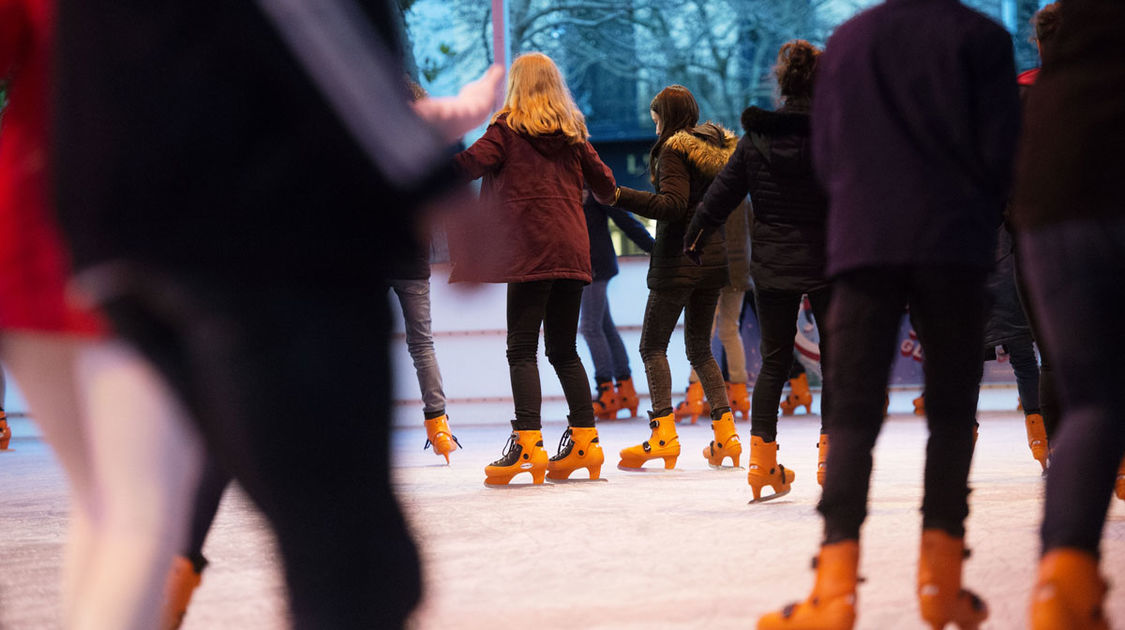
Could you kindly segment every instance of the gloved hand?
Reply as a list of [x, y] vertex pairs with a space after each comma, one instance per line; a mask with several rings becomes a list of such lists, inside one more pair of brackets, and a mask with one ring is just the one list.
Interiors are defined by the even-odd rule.
[[702, 256], [706, 243], [710, 238], [715, 229], [706, 226], [699, 218], [700, 216], [698, 211], [693, 218], [685, 232], [683, 244], [683, 253], [696, 265], [702, 265]]

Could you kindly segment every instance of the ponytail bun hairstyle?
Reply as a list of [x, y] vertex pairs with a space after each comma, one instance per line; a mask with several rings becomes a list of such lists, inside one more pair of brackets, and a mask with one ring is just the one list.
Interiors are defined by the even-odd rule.
[[783, 100], [811, 100], [813, 85], [817, 64], [822, 51], [808, 41], [797, 39], [783, 44], [779, 50], [775, 69], [775, 73]]

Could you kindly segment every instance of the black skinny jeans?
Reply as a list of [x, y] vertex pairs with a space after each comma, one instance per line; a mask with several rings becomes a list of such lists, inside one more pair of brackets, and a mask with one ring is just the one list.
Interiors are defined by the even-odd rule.
[[549, 279], [508, 284], [507, 305], [507, 352], [516, 418], [512, 424], [515, 430], [541, 430], [541, 414], [542, 396], [537, 359], [539, 334], [542, 327], [546, 354], [561, 383], [570, 411], [568, 418], [571, 427], [595, 427], [587, 375], [577, 352], [576, 343], [583, 282], [570, 279]]
[[671, 377], [667, 354], [667, 348], [681, 313], [685, 315], [684, 336], [687, 358], [699, 377], [707, 399], [712, 409], [712, 417], [717, 419], [729, 409], [723, 376], [711, 352], [711, 335], [720, 289], [654, 289], [650, 291], [643, 322], [640, 344], [640, 353], [644, 364], [650, 392], [653, 417], [661, 417], [672, 413], [671, 396]]
[[857, 539], [865, 517], [872, 462], [872, 450], [883, 423], [883, 405], [890, 368], [897, 352], [897, 334], [903, 309], [909, 305], [917, 334], [926, 352], [924, 367], [927, 396], [926, 412], [929, 431], [924, 479], [923, 528], [938, 528], [960, 539], [964, 534], [964, 520], [968, 514], [968, 475], [973, 449], [973, 433], [982, 368], [981, 353], [986, 300], [983, 270], [960, 267], [937, 266], [866, 269], [843, 274], [835, 280], [828, 317], [829, 349], [825, 387], [833, 401], [823, 421], [831, 439], [824, 488], [818, 510], [825, 516], [825, 544]]
[[[751, 416], [751, 433], [770, 443], [776, 439], [779, 403], [784, 385], [790, 376], [794, 359], [794, 350], [797, 319], [803, 294], [798, 292], [776, 291], [757, 289], [755, 293], [756, 310], [761, 334], [760, 350], [762, 358], [762, 367], [753, 390]], [[830, 290], [824, 288], [808, 294], [820, 335], [821, 365], [825, 365], [828, 348], [827, 318]], [[822, 419], [827, 413], [827, 403], [829, 398], [826, 387], [822, 392], [821, 409]]]

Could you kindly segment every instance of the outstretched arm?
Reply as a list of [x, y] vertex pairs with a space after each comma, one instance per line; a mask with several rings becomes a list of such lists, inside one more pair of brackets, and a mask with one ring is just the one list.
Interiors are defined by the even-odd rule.
[[498, 169], [503, 164], [505, 156], [504, 147], [500, 127], [504, 122], [496, 122], [489, 126], [485, 134], [467, 149], [457, 154], [454, 158], [457, 169], [465, 178], [471, 180], [480, 178], [486, 173]]
[[622, 187], [617, 201], [614, 205], [644, 217], [665, 221], [681, 219], [686, 215], [688, 201], [690, 197], [690, 175], [683, 156], [674, 150], [666, 149], [660, 153], [659, 180], [659, 193], [651, 193]]

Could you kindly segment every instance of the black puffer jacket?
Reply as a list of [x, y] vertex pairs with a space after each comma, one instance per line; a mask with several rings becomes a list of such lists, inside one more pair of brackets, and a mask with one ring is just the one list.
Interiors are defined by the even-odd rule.
[[827, 200], [812, 174], [809, 116], [806, 108], [787, 105], [775, 112], [752, 107], [743, 112], [742, 122], [746, 132], [726, 167], [718, 174], [703, 200], [697, 222], [710, 230], [718, 229], [749, 192], [755, 210], [751, 233], [751, 273], [756, 287], [769, 290], [807, 292], [824, 286]]
[[707, 123], [688, 130], [680, 131], [666, 141], [659, 154], [656, 172], [656, 194], [621, 187], [617, 205], [639, 215], [657, 220], [656, 237], [648, 277], [649, 289], [699, 288], [704, 289], [722, 288], [728, 284], [727, 257], [722, 234], [713, 234], [707, 244], [702, 265], [694, 265], [682, 252], [684, 235], [695, 208], [715, 176], [724, 166], [736, 146], [737, 137], [716, 124]]

